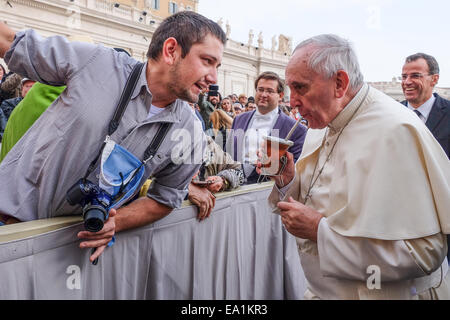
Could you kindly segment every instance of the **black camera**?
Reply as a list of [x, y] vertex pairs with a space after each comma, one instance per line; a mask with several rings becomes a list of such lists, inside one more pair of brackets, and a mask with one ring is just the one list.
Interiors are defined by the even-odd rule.
[[80, 204], [83, 208], [83, 214], [84, 226], [87, 231], [94, 232], [98, 232], [103, 228], [104, 222], [108, 216], [108, 210], [113, 201], [113, 197], [97, 185], [86, 179], [81, 179], [76, 183], [67, 191], [66, 198], [69, 204], [72, 205]]
[[210, 86], [209, 84], [209, 88], [208, 95], [209, 97], [214, 96], [219, 96], [219, 86], [216, 84], [211, 84]]

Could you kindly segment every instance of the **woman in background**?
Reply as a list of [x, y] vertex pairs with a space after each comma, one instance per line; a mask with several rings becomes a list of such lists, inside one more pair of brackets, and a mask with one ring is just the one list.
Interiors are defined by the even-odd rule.
[[231, 129], [233, 118], [228, 115], [225, 111], [221, 109], [216, 109], [210, 116], [210, 120], [212, 124], [212, 136], [214, 140], [218, 145], [222, 147], [223, 151], [225, 149], [226, 141], [226, 134], [227, 129]]
[[230, 98], [226, 97], [221, 102], [221, 109], [226, 112], [227, 115], [233, 118], [235, 117], [235, 114], [233, 110], [232, 105]]

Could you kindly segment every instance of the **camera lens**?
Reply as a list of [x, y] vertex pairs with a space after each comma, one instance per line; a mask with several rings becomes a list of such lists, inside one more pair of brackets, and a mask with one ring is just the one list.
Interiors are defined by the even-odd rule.
[[92, 232], [96, 232], [100, 231], [103, 227], [106, 216], [106, 212], [104, 208], [103, 208], [99, 206], [92, 205], [94, 206], [88, 206], [84, 211], [83, 213], [85, 230]]

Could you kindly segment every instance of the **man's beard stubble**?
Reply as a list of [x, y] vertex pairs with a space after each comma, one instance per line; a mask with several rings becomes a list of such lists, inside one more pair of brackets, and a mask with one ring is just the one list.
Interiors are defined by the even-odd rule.
[[177, 98], [191, 103], [197, 103], [198, 101], [198, 96], [193, 95], [190, 90], [190, 88], [186, 88], [185, 86], [180, 79], [183, 77], [181, 77], [181, 73], [179, 70], [179, 65], [180, 61], [175, 64], [170, 71], [170, 81], [168, 87], [170, 91], [172, 91]]

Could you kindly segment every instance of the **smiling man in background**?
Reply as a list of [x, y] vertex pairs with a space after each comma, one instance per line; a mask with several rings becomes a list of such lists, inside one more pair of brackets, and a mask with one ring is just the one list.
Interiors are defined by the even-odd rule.
[[439, 66], [435, 58], [424, 53], [417, 53], [407, 57], [402, 70], [402, 88], [406, 100], [401, 102], [408, 107], [408, 109], [413, 110], [433, 134], [444, 150], [450, 159], [450, 101], [440, 97], [437, 93], [433, 93], [434, 88], [439, 80]]

